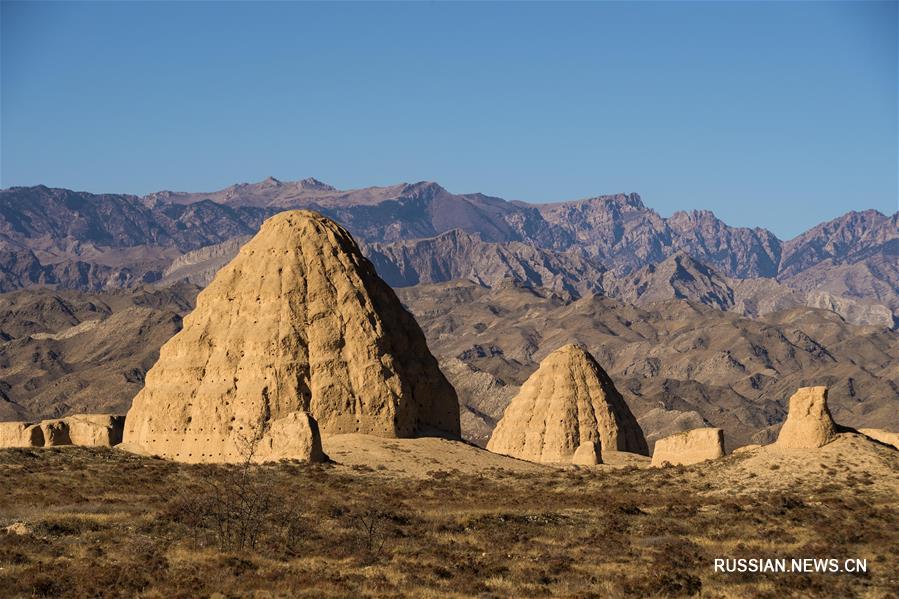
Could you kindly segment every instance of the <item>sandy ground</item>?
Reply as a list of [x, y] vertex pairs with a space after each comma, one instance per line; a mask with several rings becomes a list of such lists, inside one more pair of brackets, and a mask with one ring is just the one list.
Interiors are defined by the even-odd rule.
[[856, 433], [842, 433], [832, 442], [818, 449], [781, 449], [774, 445], [767, 445], [740, 452], [695, 468], [713, 485], [715, 493], [753, 493], [765, 490], [788, 491], [801, 483], [804, 488], [828, 485], [845, 486], [859, 482], [873, 492], [882, 492], [899, 497], [899, 450]]
[[323, 438], [323, 447], [328, 457], [339, 465], [357, 469], [364, 468], [375, 469], [382, 473], [415, 478], [428, 478], [432, 472], [457, 472], [467, 474], [487, 473], [499, 470], [525, 473], [530, 472], [549, 471], [552, 467], [532, 463], [492, 453], [468, 443], [437, 438], [391, 439], [359, 434], [346, 434]]
[[589, 467], [566, 464], [538, 464], [494, 453], [468, 443], [439, 438], [391, 439], [359, 434], [347, 434], [323, 438], [323, 447], [330, 459], [340, 466], [356, 469], [373, 469], [383, 474], [413, 478], [429, 478], [434, 472], [449, 472], [463, 474], [488, 474], [495, 471], [526, 473], [548, 472], [581, 468], [608, 470], [625, 467], [649, 467], [649, 457], [623, 452], [607, 452], [603, 454], [604, 464]]
[[[803, 486], [844, 485], [860, 481], [873, 491], [899, 494], [899, 450], [857, 434], [844, 432], [833, 442], [819, 449], [783, 449], [770, 445], [747, 448], [717, 460], [680, 468], [685, 475], [703, 483], [703, 492], [726, 494], [742, 494], [768, 490], [789, 490], [801, 482]], [[582, 469], [609, 471], [629, 467], [642, 469], [649, 468], [649, 457], [623, 452], [603, 452], [603, 465], [588, 467], [563, 464], [537, 464], [493, 453], [467, 443], [437, 438], [389, 439], [357, 434], [349, 434], [324, 438], [323, 445], [326, 453], [340, 467], [355, 471], [370, 470], [386, 475], [422, 479], [441, 472], [487, 475], [494, 472], [537, 473]]]

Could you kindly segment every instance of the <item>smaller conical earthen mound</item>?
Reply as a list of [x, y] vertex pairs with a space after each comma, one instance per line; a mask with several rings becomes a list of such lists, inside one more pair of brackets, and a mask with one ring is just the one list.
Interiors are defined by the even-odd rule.
[[788, 416], [781, 429], [775, 445], [784, 448], [818, 448], [834, 440], [837, 435], [837, 429], [827, 406], [827, 387], [819, 386], [801, 388], [790, 398]]
[[487, 448], [491, 451], [535, 462], [550, 463], [571, 462], [574, 452], [584, 443], [600, 442], [602, 449], [648, 454], [647, 445], [639, 425], [609, 376], [589, 353], [578, 345], [566, 345], [545, 358], [536, 372], [525, 382], [517, 396], [513, 399], [493, 432]]

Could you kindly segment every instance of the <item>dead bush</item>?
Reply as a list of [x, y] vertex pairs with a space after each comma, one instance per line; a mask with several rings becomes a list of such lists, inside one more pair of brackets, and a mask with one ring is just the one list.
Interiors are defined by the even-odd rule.
[[278, 497], [274, 488], [266, 479], [264, 469], [253, 462], [258, 446], [265, 431], [260, 427], [253, 436], [239, 440], [241, 462], [235, 466], [204, 466], [199, 477], [199, 487], [177, 497], [171, 501], [166, 512], [176, 521], [190, 529], [196, 543], [203, 545], [211, 545], [224, 552], [256, 551], [264, 537], [278, 536], [290, 549], [297, 549], [297, 536], [301, 530], [295, 507], [285, 507]]

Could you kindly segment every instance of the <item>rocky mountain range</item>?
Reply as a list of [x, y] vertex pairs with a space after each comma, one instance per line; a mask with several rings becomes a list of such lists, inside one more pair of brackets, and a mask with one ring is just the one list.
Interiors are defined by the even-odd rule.
[[742, 279], [724, 276], [686, 254], [678, 253], [658, 263], [649, 265], [623, 276], [605, 275], [603, 288], [606, 295], [637, 305], [644, 306], [660, 301], [675, 299], [689, 300], [722, 310], [732, 311], [744, 316], [757, 317], [781, 310], [805, 306], [829, 310], [838, 314], [848, 322], [854, 324], [895, 327], [895, 317], [886, 305], [869, 301], [853, 299], [849, 296], [817, 288], [805, 290], [779, 282], [775, 279], [762, 277]]
[[[742, 279], [725, 276], [686, 254], [679, 253], [626, 274], [606, 270], [598, 260], [578, 251], [554, 252], [521, 242], [491, 243], [482, 241], [479, 236], [456, 229], [435, 237], [402, 242], [363, 244], [363, 251], [375, 265], [381, 277], [395, 288], [465, 279], [489, 288], [509, 282], [549, 291], [567, 300], [594, 295], [607, 295], [639, 306], [672, 299], [684, 299], [747, 316], [754, 317], [789, 308], [805, 306], [831, 310], [853, 324], [895, 327], [896, 317], [886, 305], [814, 287], [807, 291], [764, 277]], [[235, 256], [246, 237], [240, 237], [187, 253], [177, 259], [163, 272], [162, 285], [183, 281], [203, 286], [211, 280], [217, 270]]]
[[[85, 193], [40, 186], [0, 190], [0, 291], [41, 285], [95, 291], [185, 278], [203, 285], [265, 218], [283, 209], [311, 208], [347, 226], [391, 286], [402, 286], [464, 278], [489, 286], [506, 279], [550, 289], [569, 298], [609, 292], [618, 297], [681, 297], [678, 293], [658, 296], [658, 286], [647, 296], [639, 287], [647, 276], [660, 277], [646, 269], [682, 255], [731, 283], [760, 292], [743, 303], [742, 314], [764, 313], [751, 302], [771, 303], [770, 297], [780, 298], [774, 305], [835, 306], [842, 315], [887, 324], [899, 311], [899, 213], [888, 217], [872, 210], [851, 213], [815, 227], [791, 240], [783, 241], [767, 230], [728, 226], [709, 211], [678, 212], [666, 219], [644, 205], [637, 194], [622, 194], [549, 204], [527, 204], [479, 194], [453, 194], [436, 184], [427, 182], [341, 191], [312, 178], [290, 183], [271, 178], [256, 184], [240, 184], [212, 193], [159, 192], [143, 196]], [[716, 290], [685, 296], [730, 310], [731, 300], [721, 301]], [[694, 280], [673, 283], [674, 287], [696, 288]], [[676, 268], [676, 278], [690, 270]]]
[[95, 290], [131, 287], [158, 279], [163, 269], [184, 252], [252, 233], [271, 212], [251, 207], [234, 208], [209, 201], [202, 201], [189, 205], [167, 204], [150, 205], [138, 196], [86, 193], [38, 186], [30, 188], [13, 188], [0, 191], [0, 290], [49, 285], [70, 289]]

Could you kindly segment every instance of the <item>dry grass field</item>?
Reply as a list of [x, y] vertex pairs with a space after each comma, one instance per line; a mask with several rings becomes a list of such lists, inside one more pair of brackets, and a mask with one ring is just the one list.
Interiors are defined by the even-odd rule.
[[[899, 593], [899, 498], [896, 493], [897, 452], [881, 447], [867, 448], [888, 474], [887, 484], [828, 460], [783, 488], [769, 485], [759, 468], [785, 479], [789, 476], [758, 456], [736, 454], [706, 465], [649, 469], [632, 466], [515, 470], [490, 467], [479, 473], [438, 469], [413, 477], [365, 465], [281, 463], [263, 466], [192, 466], [132, 455], [117, 450], [66, 448], [0, 450], [0, 595], [7, 597], [551, 597], [809, 597], [896, 597]], [[726, 557], [823, 557], [868, 559], [867, 574], [715, 574], [712, 560]], [[720, 486], [729, 479], [741, 479], [732, 492]]]

